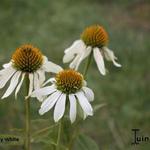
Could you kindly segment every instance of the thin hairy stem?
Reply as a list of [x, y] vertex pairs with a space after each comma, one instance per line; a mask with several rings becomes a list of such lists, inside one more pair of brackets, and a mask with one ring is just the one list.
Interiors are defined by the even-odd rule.
[[[25, 150], [30, 150], [30, 98], [28, 97], [29, 98], [25, 98]], [[26, 92], [28, 95], [29, 85], [29, 79], [27, 74], [26, 76]]]
[[60, 120], [58, 128], [58, 133], [57, 137], [56, 150], [60, 150], [60, 143], [61, 135], [62, 125], [62, 121]]
[[89, 67], [91, 63], [93, 52], [91, 52], [89, 56], [86, 64], [85, 67], [84, 71], [83, 76], [86, 77]]

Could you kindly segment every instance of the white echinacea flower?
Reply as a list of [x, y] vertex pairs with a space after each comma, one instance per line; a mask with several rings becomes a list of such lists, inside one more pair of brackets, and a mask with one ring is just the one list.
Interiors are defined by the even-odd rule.
[[93, 53], [95, 61], [99, 70], [102, 75], [105, 75], [106, 73], [104, 61], [104, 56], [108, 61], [112, 61], [115, 66], [117, 67], [121, 67], [121, 65], [116, 62], [117, 58], [114, 54], [112, 50], [108, 49], [106, 46], [108, 42], [108, 36], [106, 32], [102, 26], [98, 25], [92, 25], [94, 26], [87, 27], [83, 32], [81, 35], [81, 39], [77, 40], [73, 43], [71, 47], [67, 48], [64, 52], [65, 54], [63, 58], [63, 62], [66, 63], [71, 62], [69, 67], [77, 70], [81, 62], [88, 56]]
[[[49, 83], [47, 82], [52, 82], [52, 86], [47, 86], [40, 89], [35, 90], [31, 95], [31, 97], [37, 97], [42, 103], [41, 107], [39, 111], [40, 115], [42, 115], [47, 112], [54, 107], [54, 121], [57, 122], [62, 118], [65, 112], [66, 105], [68, 105], [69, 103], [70, 109], [69, 116], [72, 124], [75, 121], [77, 112], [80, 113], [77, 111], [78, 109], [82, 110], [83, 118], [85, 119], [88, 115], [91, 116], [93, 115], [93, 109], [90, 103], [90, 102], [94, 100], [94, 94], [92, 90], [90, 88], [86, 87], [86, 83], [84, 80], [83, 76], [78, 72], [74, 70], [70, 69], [66, 70], [64, 70], [59, 72], [56, 76], [55, 78], [50, 78], [45, 84]], [[41, 97], [45, 97], [45, 100], [41, 99]]]
[[45, 72], [51, 72], [56, 73], [62, 70], [63, 69], [59, 66], [49, 61], [48, 60], [46, 56], [44, 56], [38, 48], [32, 46], [32, 45], [26, 44], [28, 45], [22, 45], [21, 47], [17, 48], [12, 57], [11, 61], [8, 63], [3, 65], [3, 69], [1, 70], [0, 71], [0, 89], [4, 87], [9, 80], [10, 80], [10, 84], [4, 95], [3, 94], [2, 99], [7, 97], [16, 89], [15, 93], [15, 97], [17, 97], [17, 93], [18, 93], [22, 85], [25, 76], [27, 76], [29, 80], [29, 86], [28, 97], [32, 92], [34, 90], [40, 88], [43, 83], [45, 80]]

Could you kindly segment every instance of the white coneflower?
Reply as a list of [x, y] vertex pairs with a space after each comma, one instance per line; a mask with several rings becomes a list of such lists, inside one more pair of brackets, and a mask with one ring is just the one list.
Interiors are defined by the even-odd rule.
[[104, 62], [104, 56], [108, 61], [112, 61], [115, 66], [117, 67], [121, 67], [121, 65], [116, 62], [117, 58], [114, 54], [112, 50], [108, 49], [106, 46], [108, 42], [108, 36], [106, 32], [102, 26], [98, 25], [94, 25], [85, 29], [81, 35], [81, 39], [80, 40], [76, 40], [72, 45], [72, 46], [65, 50], [65, 54], [63, 58], [63, 62], [66, 63], [72, 61], [70, 64], [70, 68], [73, 68], [77, 70], [82, 60], [84, 59], [92, 53], [93, 53], [97, 66], [102, 75], [105, 75], [106, 73]]
[[46, 56], [43, 56], [43, 55], [38, 48], [36, 48], [31, 45], [22, 45], [21, 47], [17, 48], [13, 55], [11, 60], [8, 64], [4, 64], [3, 67], [5, 67], [1, 70], [0, 71], [0, 88], [3, 88], [10, 79], [10, 84], [8, 88], [2, 98], [2, 99], [8, 97], [16, 88], [15, 95], [16, 97], [17, 95], [17, 94], [20, 89], [24, 79], [26, 75], [29, 77], [29, 82], [30, 80], [28, 95], [30, 95], [34, 89], [40, 88], [40, 87], [45, 80], [45, 72], [51, 72], [56, 73], [63, 69], [59, 66], [49, 61], [48, 60]]
[[45, 97], [46, 95], [46, 98], [42, 103], [39, 113], [42, 115], [47, 112], [54, 107], [54, 121], [57, 122], [63, 117], [65, 110], [66, 105], [68, 102], [69, 100], [70, 104], [70, 114], [69, 112], [70, 119], [72, 123], [75, 121], [77, 112], [77, 106], [80, 107], [83, 113], [84, 117], [84, 120], [88, 115], [92, 116], [93, 114], [93, 110], [91, 105], [90, 102], [94, 100], [94, 94], [92, 90], [86, 86], [83, 76], [78, 72], [74, 70], [70, 69], [66, 70], [64, 70], [59, 72], [56, 76], [55, 78], [51, 79], [46, 82], [47, 84], [50, 80], [52, 83], [52, 85], [51, 86], [47, 86], [40, 89], [34, 91], [31, 95], [32, 97], [36, 97], [40, 100], [41, 97]]

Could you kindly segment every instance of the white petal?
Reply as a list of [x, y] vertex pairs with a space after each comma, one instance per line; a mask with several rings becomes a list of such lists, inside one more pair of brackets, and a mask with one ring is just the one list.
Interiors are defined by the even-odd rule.
[[7, 68], [11, 66], [12, 66], [12, 62], [8, 62], [10, 63], [3, 64], [3, 68]]
[[76, 106], [77, 108], [76, 104], [77, 105], [75, 96], [73, 95], [75, 94], [69, 94], [70, 108], [70, 113], [69, 114], [71, 122], [72, 124], [74, 122], [76, 118], [76, 113], [77, 109]]
[[40, 83], [38, 75], [35, 71], [34, 74], [34, 90], [41, 88], [40, 87]]
[[82, 51], [83, 48], [84, 50], [86, 46], [85, 43], [81, 40], [76, 40], [71, 46], [64, 51], [66, 55], [66, 53], [70, 54], [68, 53], [72, 54], [76, 54]]
[[114, 60], [112, 61], [115, 66], [117, 67], [121, 67], [122, 65], [118, 63]]
[[103, 56], [102, 55], [99, 49], [98, 48], [94, 48], [94, 57], [98, 68], [102, 75], [105, 75], [106, 73], [104, 62]]
[[45, 56], [43, 56], [43, 63], [44, 65], [47, 61], [48, 63], [48, 58]]
[[83, 119], [85, 120], [87, 116], [87, 115], [83, 110]]
[[89, 88], [88, 87], [84, 87], [82, 88], [85, 94], [85, 95], [90, 102], [94, 100], [94, 95], [93, 91]]
[[78, 99], [79, 103], [81, 106], [84, 112], [88, 115], [93, 115], [93, 110], [91, 104], [90, 104], [82, 91], [80, 91], [76, 93], [76, 95]]
[[30, 96], [33, 90], [33, 81], [34, 83], [33, 78], [33, 74], [31, 72], [29, 75], [29, 87], [28, 96]]
[[90, 46], [88, 46], [85, 51], [85, 54], [83, 59], [84, 59], [88, 56], [89, 56], [92, 50], [92, 47]]
[[83, 52], [84, 49], [86, 49], [86, 46], [82, 40], [79, 40], [75, 41], [72, 45], [72, 46], [65, 50], [65, 54], [63, 58], [63, 63], [66, 63], [71, 61], [75, 56], [76, 55], [77, 55]]
[[39, 111], [39, 114], [42, 115], [47, 112], [54, 106], [61, 94], [61, 92], [57, 91], [51, 95], [43, 102]]
[[59, 98], [55, 106], [54, 113], [54, 121], [57, 122], [63, 117], [65, 111], [66, 99], [66, 94], [62, 94]]
[[63, 63], [67, 63], [71, 61], [75, 56], [75, 54], [71, 53], [66, 53], [63, 57]]
[[80, 58], [82, 55], [83, 54], [78, 54], [70, 64], [69, 67], [73, 69], [77, 68], [78, 62]]
[[17, 95], [20, 89], [24, 79], [25, 75], [25, 73], [23, 73], [21, 79], [21, 80], [18, 85], [15, 92], [15, 97], [17, 100]]
[[40, 69], [38, 70], [37, 71], [37, 72], [39, 76], [40, 87], [41, 85], [42, 87], [42, 85], [45, 80], [45, 71], [41, 69]]
[[0, 76], [0, 88], [3, 88], [7, 82], [12, 76], [16, 71], [13, 67], [9, 67], [7, 68], [6, 68], [2, 70], [1, 69]]
[[48, 72], [57, 73], [63, 70], [62, 67], [58, 66], [60, 65], [55, 64], [52, 62], [49, 61], [45, 63], [43, 67], [47, 73]]
[[84, 79], [83, 82], [83, 86], [87, 86], [87, 83]]
[[75, 70], [78, 70], [80, 64], [85, 58], [89, 56], [92, 50], [92, 48], [90, 46], [85, 49], [82, 49], [82, 54], [81, 52], [80, 57], [77, 61], [76, 65], [75, 66]]
[[114, 60], [117, 59], [115, 55], [114, 56], [114, 52], [106, 47], [103, 47], [104, 53], [105, 56], [108, 61], [112, 61], [115, 66], [117, 67], [121, 67], [121, 64], [118, 63]]
[[16, 87], [18, 83], [19, 78], [21, 74], [21, 71], [17, 71], [13, 76], [10, 82], [10, 84], [7, 90], [3, 96], [2, 99], [6, 98], [7, 97], [13, 92]]
[[[85, 58], [88, 56], [85, 51], [84, 53], [82, 53], [81, 57], [77, 60], [77, 64], [76, 65], [75, 70], [78, 70], [78, 68], [80, 64], [84, 59]], [[89, 53], [88, 52], [88, 54], [89, 54]]]
[[55, 78], [52, 78], [48, 79], [44, 84], [43, 82], [43, 86], [44, 86], [49, 83], [49, 82], [54, 83], [56, 82]]
[[50, 94], [51, 94], [57, 90], [55, 86], [53, 85], [45, 87], [44, 87], [36, 90], [32, 92], [31, 97], [37, 97], [46, 96]]

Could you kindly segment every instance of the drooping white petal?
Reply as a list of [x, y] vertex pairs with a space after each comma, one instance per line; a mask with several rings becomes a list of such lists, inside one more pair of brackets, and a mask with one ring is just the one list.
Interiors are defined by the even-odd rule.
[[43, 63], [44, 65], [47, 61], [48, 63], [48, 58], [45, 56], [43, 56]]
[[106, 74], [106, 72], [105, 68], [104, 61], [103, 57], [99, 49], [98, 48], [94, 48], [94, 57], [98, 68], [101, 74], [104, 75]]
[[102, 49], [104, 52], [104, 53], [106, 60], [111, 61], [113, 60], [111, 59], [115, 59], [113, 58], [117, 59], [115, 56], [113, 51], [108, 49], [107, 47], [103, 47]]
[[1, 76], [6, 72], [6, 68], [4, 68], [0, 70], [0, 76]]
[[37, 69], [37, 72], [39, 76], [40, 87], [41, 85], [42, 87], [42, 85], [45, 80], [45, 71], [43, 69], [39, 69], [38, 71]]
[[6, 68], [2, 70], [1, 69], [0, 76], [0, 88], [3, 88], [6, 84], [7, 82], [12, 76], [16, 71], [13, 67], [10, 67]]
[[39, 114], [42, 115], [50, 110], [55, 104], [62, 93], [60, 91], [56, 91], [56, 92], [52, 94], [43, 102], [39, 111]]
[[71, 47], [70, 47], [64, 51], [65, 53], [64, 57], [63, 58], [63, 63], [67, 63], [71, 61], [75, 56], [76, 55], [77, 55], [83, 52], [86, 48], [86, 46], [82, 40], [78, 40], [74, 42]]
[[69, 67], [73, 69], [77, 68], [78, 62], [80, 58], [82, 55], [83, 54], [78, 54], [70, 64]]
[[70, 53], [75, 54], [76, 54], [82, 51], [83, 48], [84, 50], [86, 46], [85, 43], [81, 40], [75, 40], [77, 41], [73, 41], [75, 42], [68, 48], [64, 51], [66, 55], [66, 53], [70, 54], [68, 53], [72, 54]]
[[80, 58], [77, 60], [75, 61], [77, 61], [75, 65], [75, 70], [78, 70], [80, 63], [87, 57], [88, 57], [92, 50], [92, 49], [89, 45], [87, 48], [83, 49], [82, 48], [82, 53], [78, 54], [79, 56], [80, 54]]
[[15, 92], [15, 97], [17, 100], [17, 95], [20, 89], [24, 79], [25, 75], [25, 73], [23, 73], [21, 79], [21, 80], [18, 85]]
[[57, 73], [63, 70], [62, 67], [58, 66], [60, 65], [55, 64], [52, 62], [49, 61], [47, 62], [43, 65], [43, 67], [47, 73], [48, 72]]
[[40, 83], [38, 73], [34, 72], [34, 90], [41, 88], [40, 87]]
[[65, 111], [66, 99], [66, 94], [63, 94], [62, 92], [62, 94], [59, 98], [55, 106], [54, 113], [54, 121], [57, 122], [63, 117]]
[[83, 86], [87, 86], [87, 83], [84, 79], [83, 82]]
[[86, 114], [91, 116], [92, 114], [93, 116], [93, 110], [91, 105], [88, 101], [88, 99], [87, 99], [82, 91], [80, 91], [76, 93], [76, 95], [78, 99], [79, 103], [81, 106], [83, 110]]
[[31, 72], [29, 75], [29, 87], [28, 96], [30, 96], [33, 90], [33, 81], [34, 83], [33, 78], [33, 74]]
[[88, 56], [89, 56], [92, 50], [92, 48], [93, 47], [89, 46], [85, 49], [85, 54], [83, 59], [84, 59]]
[[3, 96], [2, 99], [6, 98], [7, 97], [13, 92], [16, 87], [18, 83], [19, 78], [21, 74], [21, 71], [17, 71], [13, 76], [10, 82], [10, 84], [7, 90]]
[[87, 115], [83, 110], [83, 119], [85, 120], [87, 116]]
[[88, 87], [84, 87], [82, 88], [85, 94], [85, 95], [89, 101], [93, 101], [94, 99], [94, 95], [93, 91], [89, 88]]
[[112, 61], [115, 66], [117, 67], [121, 67], [121, 64], [118, 63], [114, 60], [118, 58], [114, 55], [114, 52], [106, 47], [103, 47], [105, 57], [108, 61]]
[[[75, 70], [78, 70], [78, 68], [80, 64], [84, 59], [85, 58], [86, 52], [82, 53], [80, 57], [77, 61], [75, 68]], [[88, 55], [87, 54], [87, 56], [88, 56]]]
[[75, 56], [75, 54], [71, 53], [66, 53], [63, 57], [63, 63], [67, 63], [71, 61]]
[[3, 64], [3, 68], [7, 68], [11, 66], [12, 66], [12, 62], [8, 62], [10, 63]]
[[74, 95], [75, 94], [69, 94], [70, 108], [70, 113], [69, 114], [71, 122], [72, 124], [74, 122], [76, 118], [76, 113], [78, 112], [76, 112], [77, 110], [76, 106], [77, 107], [76, 99]]
[[44, 84], [43, 82], [43, 86], [44, 86], [49, 83], [52, 82], [50, 83], [55, 83], [56, 82], [55, 78], [52, 78], [48, 79]]
[[46, 96], [50, 94], [51, 94], [57, 90], [55, 86], [53, 85], [45, 87], [44, 87], [36, 90], [32, 92], [31, 97], [35, 97]]
[[114, 60], [112, 61], [115, 66], [117, 67], [121, 67], [122, 65], [118, 63]]

